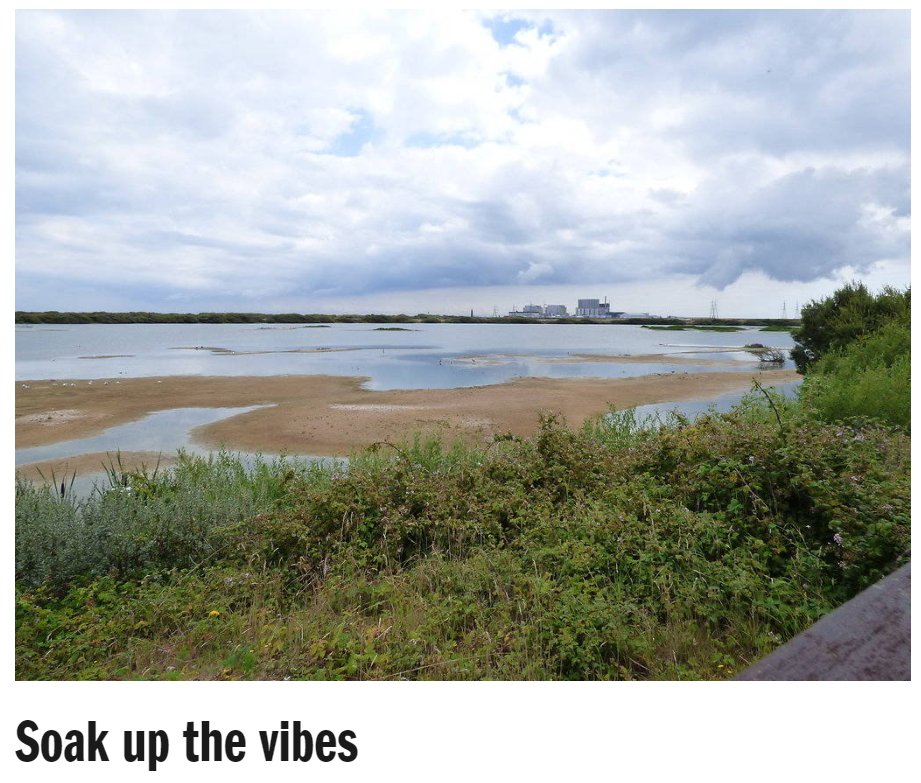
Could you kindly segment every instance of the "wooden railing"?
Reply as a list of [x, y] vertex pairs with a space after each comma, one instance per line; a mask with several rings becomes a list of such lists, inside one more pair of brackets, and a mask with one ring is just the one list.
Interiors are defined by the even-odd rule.
[[741, 673], [737, 680], [911, 680], [910, 562], [821, 619], [817, 623]]

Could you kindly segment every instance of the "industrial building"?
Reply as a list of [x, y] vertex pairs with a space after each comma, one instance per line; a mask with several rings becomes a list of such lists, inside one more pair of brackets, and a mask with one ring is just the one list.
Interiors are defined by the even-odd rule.
[[579, 299], [577, 308], [575, 313], [576, 317], [591, 318], [611, 318], [610, 305], [605, 297], [604, 303], [597, 299]]
[[514, 309], [508, 313], [508, 317], [519, 317], [540, 318], [544, 317], [544, 309], [539, 305], [530, 304], [526, 306], [520, 311]]
[[552, 318], [567, 317], [567, 309], [565, 305], [549, 305], [543, 306], [530, 304], [525, 306], [521, 311], [513, 310], [508, 313], [508, 317]]
[[[652, 317], [647, 314], [629, 314], [622, 312], [615, 312], [611, 310], [611, 306], [606, 296], [603, 301], [597, 298], [584, 298], [578, 299], [574, 317], [590, 319], [602, 319], [636, 317]], [[521, 311], [514, 308], [508, 313], [508, 317], [545, 318], [564, 318], [571, 317], [566, 306], [561, 304], [543, 305], [528, 304]]]

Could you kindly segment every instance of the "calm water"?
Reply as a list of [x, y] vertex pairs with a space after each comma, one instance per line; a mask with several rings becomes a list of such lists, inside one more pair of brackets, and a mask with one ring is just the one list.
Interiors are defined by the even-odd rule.
[[[71, 475], [56, 477], [65, 480], [73, 493], [80, 498], [88, 497], [98, 487], [107, 487], [109, 478], [105, 469], [117, 460], [117, 451], [147, 451], [171, 456], [181, 449], [188, 453], [207, 456], [211, 450], [196, 444], [192, 437], [193, 431], [198, 427], [253, 410], [262, 406], [231, 408], [180, 408], [154, 412], [135, 421], [112, 427], [94, 436], [16, 450], [15, 465], [20, 465], [93, 453], [107, 454], [105, 458], [101, 458], [96, 468], [76, 475], [71, 483]], [[282, 455], [232, 451], [249, 470], [259, 458], [270, 460]], [[296, 459], [310, 462], [347, 463], [348, 459], [305, 455], [299, 455]], [[155, 459], [146, 467], [152, 471], [158, 464]]]
[[[698, 400], [644, 405], [635, 407], [637, 419], [641, 420], [647, 416], [657, 416], [664, 417], [669, 411], [676, 411], [692, 419], [701, 414], [714, 410], [718, 412], [724, 412], [729, 410], [740, 402], [751, 391], [735, 391], [707, 400]], [[768, 387], [787, 398], [794, 398], [800, 385], [800, 380]]]
[[[16, 326], [16, 380], [125, 378], [176, 375], [240, 375], [323, 374], [367, 377], [366, 387], [374, 390], [464, 387], [500, 383], [519, 376], [616, 378], [670, 372], [749, 370], [758, 362], [747, 352], [714, 352], [754, 342], [789, 349], [793, 341], [787, 332], [760, 332], [757, 327], [729, 333], [692, 331], [670, 332], [625, 325], [455, 324], [410, 324], [407, 331], [380, 330], [375, 324], [336, 324], [323, 328], [294, 325], [179, 324], [175, 325], [100, 325]], [[191, 408], [160, 411], [92, 437], [16, 451], [16, 465], [98, 451], [139, 450], [173, 453], [179, 448], [201, 452], [190, 436], [195, 428], [253, 408]], [[723, 411], [742, 398], [741, 392], [710, 400], [640, 407], [640, 414], [676, 408], [692, 416], [713, 405]], [[631, 363], [578, 361], [578, 355], [661, 355], [661, 362]], [[697, 358], [731, 360], [732, 365], [674, 364], [670, 353]], [[794, 384], [785, 387], [791, 394]]]
[[[85, 379], [181, 375], [243, 375], [320, 374], [366, 376], [368, 389], [448, 388], [500, 383], [517, 376], [571, 377], [628, 377], [676, 370], [666, 354], [680, 352], [701, 358], [736, 358], [738, 370], [749, 370], [754, 360], [745, 352], [710, 354], [708, 348], [738, 347], [756, 342], [783, 348], [793, 347], [787, 332], [759, 332], [757, 328], [729, 333], [656, 331], [628, 325], [452, 324], [410, 324], [411, 331], [379, 331], [374, 324], [334, 324], [327, 328], [277, 325], [79, 325], [16, 327], [16, 379]], [[608, 355], [662, 354], [662, 364], [636, 364], [560, 361], [581, 353]], [[720, 368], [704, 365], [681, 365], [681, 371], [711, 371]]]
[[261, 406], [231, 408], [180, 408], [154, 412], [136, 421], [112, 427], [94, 436], [16, 450], [15, 463], [19, 465], [95, 452], [114, 452], [122, 450], [161, 452], [172, 454], [182, 447], [193, 453], [206, 454], [208, 450], [197, 447], [189, 438], [190, 432], [195, 428], [256, 409]]

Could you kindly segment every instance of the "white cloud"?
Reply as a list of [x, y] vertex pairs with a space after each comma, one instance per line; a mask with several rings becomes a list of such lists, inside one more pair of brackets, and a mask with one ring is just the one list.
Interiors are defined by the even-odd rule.
[[[660, 292], [687, 290], [687, 280], [737, 291], [739, 280], [830, 281], [842, 270], [907, 272], [909, 252], [909, 40], [906, 13], [523, 13], [513, 35], [493, 37], [487, 13], [20, 12], [17, 16], [17, 292], [20, 308], [76, 307], [50, 295], [52, 280], [86, 287], [82, 307], [111, 306], [113, 280], [133, 305], [161, 309], [178, 300], [194, 310], [208, 302], [259, 309], [314, 303], [413, 297], [411, 292], [509, 286], [642, 285], [653, 278]], [[438, 303], [445, 310], [470, 309], [448, 293]]]

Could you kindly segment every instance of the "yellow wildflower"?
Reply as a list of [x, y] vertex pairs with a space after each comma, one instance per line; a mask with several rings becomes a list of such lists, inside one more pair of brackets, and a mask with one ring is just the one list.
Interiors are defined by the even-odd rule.
[[210, 617], [219, 617], [221, 613], [217, 610], [211, 610], [208, 615]]

